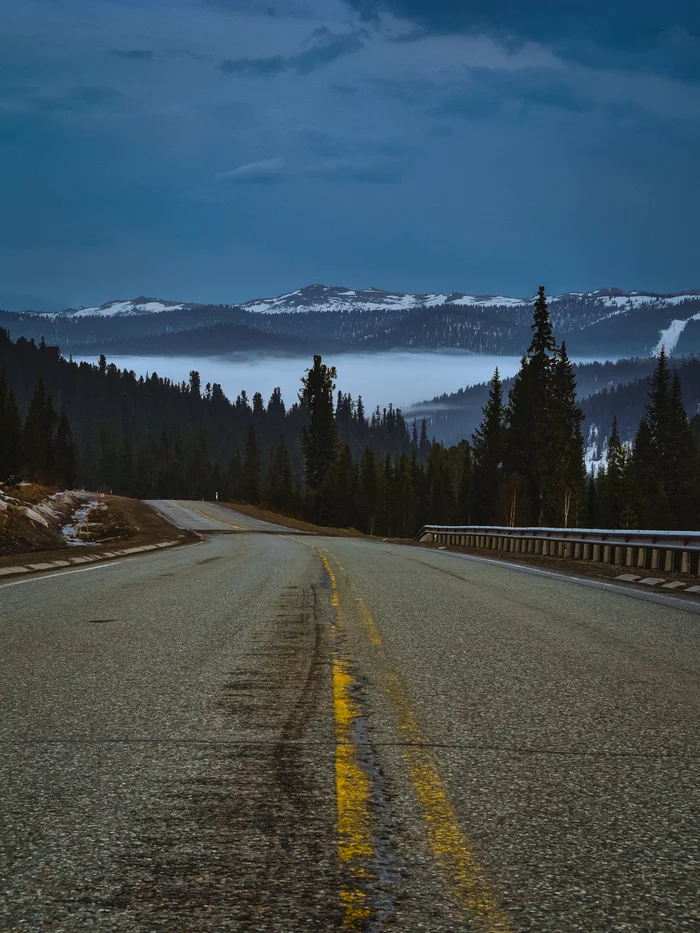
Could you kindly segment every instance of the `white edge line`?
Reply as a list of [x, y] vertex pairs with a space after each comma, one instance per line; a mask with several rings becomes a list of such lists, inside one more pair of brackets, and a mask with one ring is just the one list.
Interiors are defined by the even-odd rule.
[[[0, 590], [9, 587], [22, 584], [28, 584], [85, 572], [119, 566], [131, 561], [138, 560], [144, 555], [140, 554], [115, 560], [97, 563], [91, 566], [69, 570], [62, 570], [57, 572], [45, 573], [38, 572], [33, 576], [19, 580], [5, 582], [0, 584]], [[204, 542], [195, 542], [195, 543], [178, 547], [173, 547], [154, 552], [144, 552], [148, 554], [161, 553], [167, 553], [173, 549], [179, 551], [199, 546]]]
[[577, 575], [570, 575], [565, 573], [529, 565], [523, 565], [512, 562], [446, 550], [437, 551], [432, 549], [422, 548], [413, 545], [408, 546], [423, 553], [435, 553], [470, 561], [483, 563], [528, 574], [543, 576], [556, 580], [596, 588], [610, 589], [619, 595], [634, 598], [643, 601], [659, 603], [684, 610], [693, 614], [700, 614], [700, 602], [680, 599], [658, 591], [643, 591], [634, 589], [629, 584], [608, 582]]

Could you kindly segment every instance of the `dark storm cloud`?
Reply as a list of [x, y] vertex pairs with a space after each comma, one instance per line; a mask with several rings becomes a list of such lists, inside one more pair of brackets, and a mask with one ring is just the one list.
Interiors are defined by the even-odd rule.
[[315, 31], [312, 37], [314, 45], [298, 53], [286, 56], [279, 55], [258, 58], [224, 59], [219, 66], [224, 73], [255, 77], [262, 77], [291, 72], [301, 75], [306, 75], [333, 62], [338, 59], [360, 51], [364, 44], [358, 33], [336, 35], [325, 29]]
[[667, 291], [696, 287], [700, 201], [696, 167], [700, 163], [699, 2], [632, 0], [384, 0], [103, 0], [85, 1], [50, 0], [55, 16], [46, 21], [46, 0], [7, 3], [0, 34], [0, 162], [0, 281], [7, 292], [39, 291], [72, 304], [99, 304], [117, 294], [167, 294], [179, 299], [227, 301], [290, 290], [310, 281], [376, 282], [414, 291], [445, 290], [525, 294], [543, 277], [555, 292], [606, 285]]
[[[426, 33], [486, 33], [515, 43], [519, 39], [553, 45], [565, 59], [598, 68], [652, 71], [690, 81], [700, 81], [700, 4], [695, 0], [539, 0], [533, 4], [508, 0], [443, 0], [348, 0], [349, 5], [370, 23], [382, 12], [390, 12], [414, 23]], [[406, 42], [418, 38], [423, 34], [418, 30], [402, 37]]]

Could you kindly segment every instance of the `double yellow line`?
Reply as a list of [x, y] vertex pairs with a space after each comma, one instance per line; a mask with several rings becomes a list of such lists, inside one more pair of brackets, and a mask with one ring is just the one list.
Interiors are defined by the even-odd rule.
[[[362, 767], [355, 732], [355, 723], [362, 714], [355, 695], [356, 683], [351, 671], [344, 644], [344, 615], [335, 574], [327, 556], [318, 551], [330, 583], [332, 606], [334, 610], [333, 639], [333, 689], [336, 730], [336, 787], [338, 814], [338, 847], [341, 870], [341, 898], [343, 909], [343, 925], [346, 930], [361, 930], [373, 911], [367, 892], [367, 882], [371, 875], [371, 865], [375, 855], [371, 835], [371, 780]], [[404, 759], [424, 818], [428, 843], [456, 903], [465, 909], [465, 923], [476, 920], [484, 933], [511, 933], [509, 920], [501, 908], [469, 839], [462, 829], [399, 678], [394, 672], [387, 672], [384, 677], [383, 687], [394, 711], [399, 729], [404, 741]], [[381, 635], [365, 603], [359, 597], [356, 602], [369, 642], [376, 647], [382, 647]]]

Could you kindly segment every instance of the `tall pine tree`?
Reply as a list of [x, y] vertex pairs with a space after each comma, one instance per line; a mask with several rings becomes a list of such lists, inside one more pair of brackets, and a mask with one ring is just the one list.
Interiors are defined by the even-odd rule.
[[336, 369], [323, 364], [321, 355], [314, 355], [313, 365], [302, 379], [302, 388], [299, 393], [299, 399], [307, 414], [308, 420], [302, 431], [301, 444], [304, 460], [304, 473], [307, 487], [315, 491], [320, 487], [327, 469], [336, 459], [338, 444], [338, 434], [335, 419], [333, 393], [335, 389]]

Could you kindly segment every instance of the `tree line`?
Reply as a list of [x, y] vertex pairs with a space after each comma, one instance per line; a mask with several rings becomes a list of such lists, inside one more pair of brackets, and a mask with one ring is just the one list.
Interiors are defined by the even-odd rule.
[[216, 383], [203, 386], [196, 370], [180, 384], [153, 374], [140, 378], [101, 359], [97, 365], [63, 360], [57, 348], [0, 333], [0, 437], [0, 480], [22, 477], [105, 490], [143, 498], [214, 498], [260, 504], [327, 526], [350, 527], [381, 536], [411, 537], [423, 523], [628, 527], [697, 527], [698, 442], [683, 407], [679, 375], [672, 373], [663, 351], [657, 363], [649, 404], [631, 450], [622, 445], [614, 425], [608, 448], [608, 466], [587, 478], [584, 458], [583, 415], [576, 399], [576, 381], [565, 343], [557, 344], [543, 287], [534, 304], [531, 342], [506, 398], [497, 369], [491, 381], [481, 423], [470, 439], [448, 447], [428, 439], [426, 422], [408, 424], [401, 411], [393, 406], [367, 414], [362, 401], [336, 390], [337, 371], [318, 355], [302, 378], [298, 397], [288, 408], [276, 388], [266, 405], [258, 392], [250, 401], [245, 391], [231, 402]]

